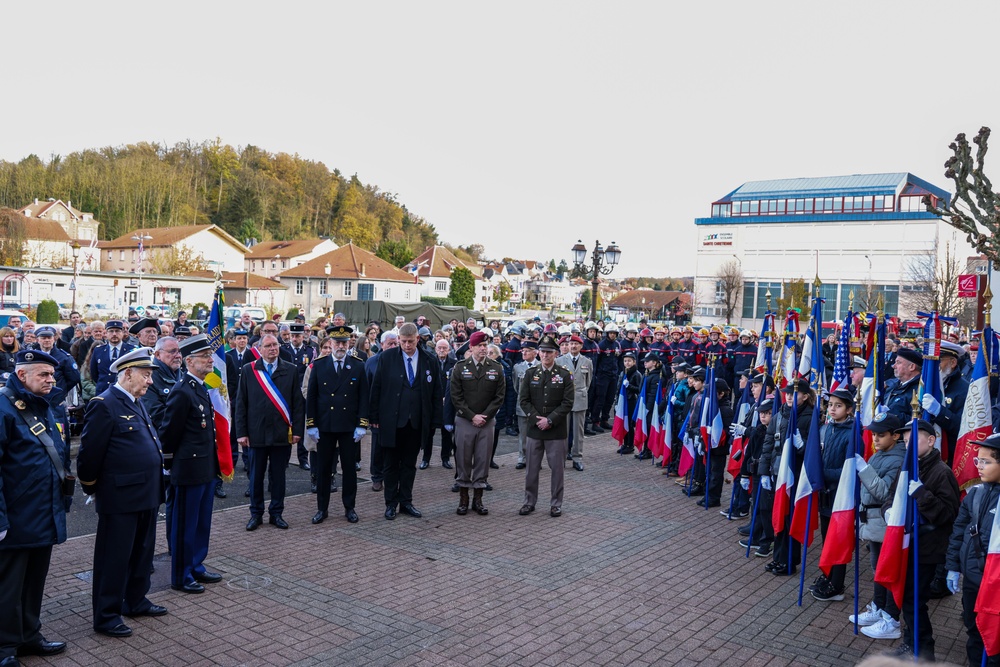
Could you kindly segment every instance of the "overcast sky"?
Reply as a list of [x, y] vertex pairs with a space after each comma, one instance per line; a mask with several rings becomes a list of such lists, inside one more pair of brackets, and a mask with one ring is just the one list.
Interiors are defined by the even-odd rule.
[[[972, 137], [981, 125], [998, 127], [997, 40], [982, 30], [999, 23], [1000, 3], [992, 2], [452, 2], [201, 2], [162, 3], [5, 3], [0, 15], [5, 25], [3, 79], [8, 96], [1, 119], [0, 159], [16, 161], [33, 152], [42, 157], [109, 145], [213, 139], [298, 154], [397, 194], [401, 202], [436, 226], [442, 240], [454, 244], [484, 243], [489, 257], [567, 258], [576, 239], [619, 243], [623, 260], [615, 275], [679, 276], [692, 274], [697, 233], [692, 219], [709, 215], [711, 202], [749, 180], [907, 170], [951, 191], [942, 171], [948, 144], [962, 130]], [[1000, 148], [992, 175], [1000, 179]]]

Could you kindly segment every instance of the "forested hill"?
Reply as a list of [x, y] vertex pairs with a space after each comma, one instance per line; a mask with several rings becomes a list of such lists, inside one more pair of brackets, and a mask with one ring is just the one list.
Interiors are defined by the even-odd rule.
[[92, 213], [102, 223], [101, 238], [110, 239], [140, 228], [215, 223], [241, 241], [250, 238], [261, 240], [329, 236], [340, 244], [351, 241], [373, 251], [385, 240], [388, 247], [405, 245], [418, 252], [438, 241], [434, 226], [407, 210], [394, 195], [330, 169], [326, 165], [284, 153], [272, 153], [252, 145], [236, 149], [217, 140], [198, 144], [187, 142], [170, 147], [149, 143], [85, 150], [45, 161], [32, 154], [16, 163], [0, 161], [0, 207], [19, 208], [35, 200], [52, 197], [72, 202], [74, 208]]

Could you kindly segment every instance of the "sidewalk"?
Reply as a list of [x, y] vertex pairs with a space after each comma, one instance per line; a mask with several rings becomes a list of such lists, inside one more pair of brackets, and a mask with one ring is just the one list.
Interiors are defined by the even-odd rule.
[[[309, 523], [316, 504], [311, 493], [287, 499], [284, 517], [292, 526], [284, 532], [266, 524], [251, 534], [243, 529], [249, 516], [245, 506], [215, 513], [208, 566], [226, 577], [199, 596], [169, 590], [166, 554], [158, 555], [150, 599], [170, 609], [166, 617], [127, 620], [136, 633], [128, 639], [109, 639], [92, 632], [89, 577], [94, 536], [77, 537], [55, 548], [43, 608], [43, 631], [47, 638], [69, 642], [67, 653], [49, 661], [27, 657], [23, 664], [90, 665], [574, 665], [849, 665], [897, 644], [854, 635], [847, 619], [854, 602], [820, 603], [806, 593], [801, 609], [796, 605], [798, 578], [777, 578], [763, 572], [764, 559], [743, 557], [733, 522], [683, 496], [673, 482], [644, 462], [614, 454], [615, 445], [607, 435], [586, 439], [584, 473], [567, 468], [563, 517], [548, 517], [547, 470], [543, 470], [538, 511], [524, 518], [516, 514], [523, 501], [523, 471], [513, 469], [517, 454], [497, 455], [502, 469], [491, 471], [492, 492], [485, 493], [489, 516], [456, 516], [458, 495], [449, 492], [453, 472], [441, 468], [437, 451], [431, 469], [418, 471], [413, 500], [425, 517], [384, 520], [382, 495], [359, 481], [358, 525], [343, 520], [337, 493], [331, 500], [331, 517], [318, 527]], [[930, 602], [939, 659], [964, 664], [964, 636], [959, 598]], [[863, 552], [861, 607], [871, 599], [871, 574]], [[818, 575], [819, 539], [809, 551], [808, 583]], [[157, 551], [165, 551], [161, 525]]]

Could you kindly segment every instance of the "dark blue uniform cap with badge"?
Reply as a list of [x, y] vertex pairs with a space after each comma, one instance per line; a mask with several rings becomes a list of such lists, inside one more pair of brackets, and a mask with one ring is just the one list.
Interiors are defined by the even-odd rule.
[[633, 362], [636, 358], [636, 356], [633, 352], [629, 351], [630, 352], [627, 352], [622, 355], [622, 359], [629, 358], [633, 360]]
[[940, 353], [941, 356], [951, 356], [957, 359], [959, 359], [966, 354], [965, 348], [955, 343], [948, 341], [942, 341]]
[[[239, 336], [249, 336], [249, 332], [247, 330], [241, 329], [237, 329], [233, 331], [233, 335], [234, 337]], [[189, 328], [187, 332], [190, 332]], [[183, 327], [186, 328], [187, 330], [187, 327]]]
[[758, 408], [758, 412], [768, 412], [773, 411], [774, 403], [774, 399], [766, 399], [762, 401]]
[[108, 321], [105, 325], [105, 330], [115, 329], [124, 330], [124, 322], [119, 319], [113, 319]]
[[837, 398], [844, 402], [846, 405], [854, 405], [854, 393], [849, 384], [847, 387], [839, 388], [835, 391], [826, 393], [827, 398]]
[[56, 331], [54, 327], [47, 325], [37, 327], [34, 331], [36, 338], [38, 337], [49, 336], [53, 337], [56, 335]]
[[650, 351], [645, 354], [643, 361], [645, 362], [654, 361], [652, 362], [662, 363], [662, 357], [658, 352]]
[[880, 412], [875, 415], [869, 425], [864, 428], [867, 430], [874, 433], [896, 432], [902, 425], [901, 419], [893, 413], [887, 412]]
[[696, 366], [691, 368], [691, 377], [695, 379], [706, 380], [706, 370], [702, 367]]
[[42, 363], [50, 365], [54, 367], [58, 367], [58, 362], [55, 358], [40, 350], [20, 350], [15, 357], [15, 366], [31, 364]]
[[305, 325], [297, 322], [289, 325], [289, 330], [291, 334], [305, 334]]
[[185, 336], [191, 336], [191, 331], [189, 327], [185, 325], [180, 325], [175, 328], [174, 333], [174, 337]]
[[764, 373], [761, 373], [754, 376], [750, 381], [754, 384], [763, 384], [765, 387], [765, 389], [774, 389], [775, 387], [774, 381], [772, 377]]
[[538, 349], [538, 343], [533, 340], [526, 340], [521, 343], [522, 349], [528, 348], [533, 349]]
[[[937, 433], [933, 425], [928, 421], [921, 419], [916, 420], [918, 430], [923, 431], [928, 434], [937, 436]], [[897, 433], [909, 433], [915, 420], [911, 420], [894, 431]]]
[[812, 390], [808, 380], [801, 378], [796, 381], [787, 385], [781, 389], [781, 392], [786, 393], [791, 393], [795, 392], [804, 393], [808, 393]]
[[141, 318], [129, 327], [129, 333], [133, 335], [138, 335], [143, 330], [149, 328], [155, 328], [158, 335], [160, 331], [158, 320], [151, 318]]
[[179, 347], [183, 357], [187, 357], [205, 350], [211, 350], [211, 345], [206, 334], [199, 334], [186, 339], [179, 344]]
[[994, 433], [980, 441], [971, 441], [970, 444], [1000, 450], [1000, 433]]
[[154, 368], [153, 358], [154, 350], [149, 347], [141, 347], [130, 351], [122, 355], [108, 367], [110, 372], [115, 373], [130, 368]]
[[345, 325], [331, 325], [326, 328], [327, 335], [334, 340], [345, 341], [349, 340], [353, 333], [353, 328]]

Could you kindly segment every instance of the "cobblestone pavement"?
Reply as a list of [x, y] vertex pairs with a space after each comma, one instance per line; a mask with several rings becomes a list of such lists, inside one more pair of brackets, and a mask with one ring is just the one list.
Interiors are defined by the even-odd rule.
[[[502, 469], [491, 471], [492, 492], [485, 494], [490, 516], [456, 516], [457, 496], [449, 491], [453, 475], [435, 459], [430, 470], [418, 471], [414, 498], [425, 517], [384, 520], [382, 496], [365, 481], [359, 485], [359, 524], [349, 525], [338, 511], [339, 495], [333, 495], [331, 517], [318, 527], [310, 524], [316, 501], [309, 493], [287, 499], [284, 515], [292, 527], [285, 532], [268, 525], [248, 534], [246, 506], [215, 512], [208, 566], [226, 577], [199, 596], [170, 591], [161, 529], [151, 600], [170, 608], [167, 617], [132, 619], [133, 637], [115, 640], [92, 633], [89, 582], [94, 536], [77, 537], [55, 548], [42, 612], [45, 637], [70, 642], [66, 653], [47, 662], [60, 665], [570, 665], [848, 665], [895, 645], [851, 633], [852, 599], [824, 604], [806, 595], [801, 608], [796, 605], [798, 578], [776, 578], [763, 572], [764, 559], [744, 557], [733, 522], [683, 496], [676, 485], [645, 462], [618, 456], [608, 435], [586, 439], [584, 473], [567, 468], [564, 516], [552, 519], [547, 512], [547, 470], [543, 470], [538, 512], [523, 518], [516, 513], [523, 500], [523, 471], [515, 470], [516, 454], [497, 455]], [[959, 599], [930, 602], [940, 659], [965, 662]], [[862, 567], [861, 606], [870, 601], [871, 574], [867, 563]], [[809, 554], [808, 582], [817, 575], [818, 541]], [[25, 658], [27, 665], [46, 663], [40, 658]]]

